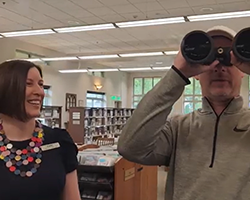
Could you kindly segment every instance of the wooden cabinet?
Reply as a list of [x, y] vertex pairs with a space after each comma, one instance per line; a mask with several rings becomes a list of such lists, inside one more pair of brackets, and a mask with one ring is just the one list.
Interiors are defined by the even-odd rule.
[[136, 199], [145, 200], [152, 200], [152, 199], [156, 200], [157, 198], [157, 184], [158, 168], [155, 166], [145, 166], [137, 164], [136, 165], [137, 171], [136, 178], [135, 183], [136, 181], [136, 188], [138, 188], [138, 192], [136, 192], [137, 196]]
[[157, 174], [158, 170], [157, 166], [145, 166], [130, 162], [124, 159], [121, 159], [116, 163], [115, 168], [115, 191], [114, 196], [115, 196], [114, 200], [157, 200]]

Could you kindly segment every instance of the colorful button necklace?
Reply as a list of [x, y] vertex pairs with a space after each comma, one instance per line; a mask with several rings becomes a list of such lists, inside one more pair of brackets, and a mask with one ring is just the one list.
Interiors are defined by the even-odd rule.
[[42, 125], [38, 122], [36, 122], [36, 127], [35, 127], [33, 135], [29, 144], [25, 149], [16, 149], [6, 136], [1, 121], [0, 124], [0, 160], [4, 161], [7, 168], [16, 175], [23, 177], [30, 177], [37, 172], [38, 168], [40, 167], [42, 155], [41, 145], [43, 144], [44, 136]]

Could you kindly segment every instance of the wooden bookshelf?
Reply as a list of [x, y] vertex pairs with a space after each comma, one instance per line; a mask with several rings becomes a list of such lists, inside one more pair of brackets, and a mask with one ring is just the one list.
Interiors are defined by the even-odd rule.
[[113, 138], [118, 137], [122, 129], [126, 123], [133, 113], [134, 109], [130, 108], [97, 108], [77, 107], [73, 107], [69, 109], [69, 117], [68, 130], [72, 137], [75, 143], [79, 144], [94, 143], [98, 138], [109, 137]]
[[62, 110], [62, 106], [43, 106], [43, 108], [41, 112], [40, 117], [38, 119], [41, 123], [50, 127], [56, 127], [61, 128], [62, 126]]

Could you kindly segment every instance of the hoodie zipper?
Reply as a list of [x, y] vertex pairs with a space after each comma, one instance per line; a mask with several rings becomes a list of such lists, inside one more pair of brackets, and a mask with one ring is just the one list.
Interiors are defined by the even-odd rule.
[[217, 134], [218, 136], [218, 126], [220, 118], [220, 114], [219, 116], [216, 114], [217, 119], [216, 120], [214, 133], [213, 144], [212, 153], [211, 162], [209, 166], [211, 169], [213, 166], [216, 152]]
[[216, 153], [217, 139], [218, 131], [218, 127], [220, 119], [221, 116], [228, 107], [234, 98], [227, 104], [227, 105], [220, 114], [221, 115], [217, 115], [217, 114], [211, 104], [207, 98], [207, 100], [216, 116], [216, 120], [214, 132], [213, 145], [212, 151], [211, 162], [209, 166], [211, 168], [213, 168], [215, 157]]

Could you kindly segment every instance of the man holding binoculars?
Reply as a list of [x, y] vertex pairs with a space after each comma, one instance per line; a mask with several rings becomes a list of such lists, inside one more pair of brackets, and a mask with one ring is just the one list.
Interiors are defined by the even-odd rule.
[[[182, 42], [180, 51], [176, 57], [172, 67], [155, 87], [144, 96], [131, 118], [124, 127], [118, 143], [118, 151], [122, 156], [130, 161], [146, 165], [165, 165], [170, 167], [166, 188], [166, 200], [250, 200], [250, 110], [243, 108], [243, 100], [240, 94], [241, 81], [244, 73], [250, 74], [249, 28], [236, 34], [226, 27], [215, 27], [206, 32], [196, 31], [186, 35]], [[200, 81], [203, 97], [202, 108], [186, 115], [180, 115], [168, 118], [173, 105], [182, 95], [185, 85], [189, 84], [192, 76]]]

